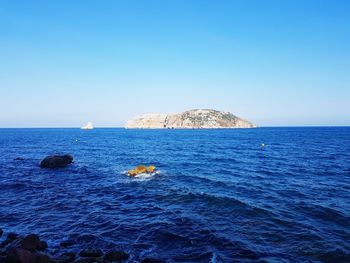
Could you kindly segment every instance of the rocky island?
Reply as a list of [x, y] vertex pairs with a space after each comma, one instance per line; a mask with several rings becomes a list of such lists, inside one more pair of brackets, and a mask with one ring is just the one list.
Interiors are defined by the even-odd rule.
[[229, 112], [226, 112], [209, 109], [196, 109], [174, 114], [145, 114], [137, 116], [126, 123], [125, 127], [131, 129], [135, 128], [146, 129], [159, 129], [163, 128], [186, 129], [198, 129], [202, 128], [206, 129], [223, 128], [253, 128], [256, 126], [248, 121], [242, 119], [236, 116]]

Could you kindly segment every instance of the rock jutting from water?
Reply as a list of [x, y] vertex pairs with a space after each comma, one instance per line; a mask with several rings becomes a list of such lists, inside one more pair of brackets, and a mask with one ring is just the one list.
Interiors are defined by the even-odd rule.
[[64, 155], [54, 155], [45, 157], [40, 163], [40, 167], [43, 168], [59, 168], [64, 167], [73, 162], [73, 158], [70, 154], [66, 154]]
[[145, 173], [149, 174], [155, 172], [156, 168], [154, 165], [150, 165], [147, 167], [143, 165], [141, 165], [137, 166], [137, 167], [133, 169], [128, 171], [128, 175], [131, 176], [135, 176], [139, 174]]
[[256, 126], [248, 121], [242, 119], [236, 116], [229, 112], [226, 112], [208, 109], [196, 109], [174, 114], [145, 114], [137, 116], [126, 123], [125, 128], [134, 129], [132, 128], [151, 129], [161, 129], [165, 128], [184, 129], [198, 129], [202, 128], [206, 129], [225, 128], [253, 128]]

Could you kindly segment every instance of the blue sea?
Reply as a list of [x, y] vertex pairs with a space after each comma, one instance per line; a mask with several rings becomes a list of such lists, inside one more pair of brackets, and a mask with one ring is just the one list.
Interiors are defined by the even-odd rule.
[[[146, 257], [162, 259], [168, 262], [350, 262], [350, 127], [302, 127], [296, 128], [272, 128], [205, 130], [148, 130], [98, 129], [87, 131], [76, 129], [0, 129], [0, 226], [4, 231], [22, 234], [36, 233], [49, 244], [49, 252], [53, 255], [67, 251], [77, 252], [83, 248], [94, 247], [107, 251], [113, 248], [119, 248], [130, 254], [129, 262], [137, 262]], [[37, 165], [46, 155], [70, 153], [74, 158], [74, 164], [62, 169], [42, 169]], [[128, 177], [126, 171], [140, 164], [154, 164], [159, 171], [153, 175], [142, 175], [135, 178]], [[59, 243], [65, 240], [74, 240], [75, 244], [67, 248], [60, 248]]]

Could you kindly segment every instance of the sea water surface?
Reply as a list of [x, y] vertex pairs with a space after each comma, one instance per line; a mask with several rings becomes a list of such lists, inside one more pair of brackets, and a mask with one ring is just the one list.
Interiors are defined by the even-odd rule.
[[[124, 250], [130, 254], [129, 262], [137, 262], [146, 257], [154, 257], [170, 262], [350, 262], [350, 127], [317, 127], [313, 128], [267, 128], [211, 130], [146, 130], [98, 129], [87, 131], [76, 129], [0, 129], [0, 227], [8, 232], [13, 231], [21, 234], [36, 233], [49, 243], [50, 253], [57, 253], [61, 241], [71, 239], [78, 243], [66, 249], [76, 252], [85, 247], [98, 247], [105, 251], [117, 247]], [[40, 169], [38, 165], [41, 159], [49, 154], [69, 153], [74, 156], [74, 164], [62, 169]], [[126, 171], [139, 164], [154, 164], [158, 169], [158, 175], [131, 178], [126, 175]]]

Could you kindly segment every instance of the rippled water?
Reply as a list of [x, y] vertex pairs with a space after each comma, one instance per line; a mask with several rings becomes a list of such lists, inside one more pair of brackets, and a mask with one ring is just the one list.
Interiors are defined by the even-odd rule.
[[[49, 242], [51, 253], [57, 253], [60, 241], [68, 239], [76, 240], [78, 244], [66, 249], [76, 251], [84, 247], [95, 246], [107, 250], [118, 246], [131, 254], [130, 263], [147, 256], [162, 258], [170, 262], [264, 262], [350, 262], [350, 128], [268, 128], [225, 130], [145, 130], [99, 129], [84, 131], [76, 129], [0, 129], [0, 226], [6, 231], [22, 233], [36, 233]], [[44, 156], [56, 153], [72, 153], [75, 163], [67, 168], [50, 170], [40, 169], [37, 164]], [[156, 175], [133, 178], [126, 176], [125, 171], [140, 163], [156, 165], [160, 172]], [[13, 160], [21, 156], [24, 160]], [[262, 150], [261, 143], [266, 145]]]

